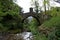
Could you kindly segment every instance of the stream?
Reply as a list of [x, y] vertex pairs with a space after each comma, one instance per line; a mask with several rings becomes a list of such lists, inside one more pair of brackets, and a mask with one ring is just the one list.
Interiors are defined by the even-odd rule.
[[3, 36], [1, 32], [0, 34], [0, 40], [33, 40], [33, 34], [30, 32], [23, 32], [21, 33], [15, 34], [3, 33]]
[[30, 32], [23, 32], [19, 34], [16, 34], [18, 39], [19, 35], [20, 36], [24, 39], [22, 40], [33, 40], [33, 34]]

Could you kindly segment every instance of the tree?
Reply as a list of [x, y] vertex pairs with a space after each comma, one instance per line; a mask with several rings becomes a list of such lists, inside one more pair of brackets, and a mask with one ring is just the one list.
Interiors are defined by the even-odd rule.
[[1, 7], [0, 12], [0, 13], [2, 17], [4, 13], [5, 16], [7, 13], [12, 15], [19, 14], [19, 9], [21, 8], [17, 6], [19, 5], [14, 4], [13, 1], [14, 0], [3, 0], [5, 1], [1, 0], [0, 1], [0, 9]]
[[48, 2], [51, 0], [44, 0], [43, 2], [44, 6], [44, 10], [46, 15], [47, 5], [48, 7], [48, 11], [50, 7], [50, 3]]
[[[20, 7], [13, 2], [13, 0], [3, 0], [5, 1], [1, 0], [0, 1], [0, 31], [2, 32], [6, 31], [4, 32], [8, 31], [6, 32], [10, 31], [13, 33], [13, 32], [20, 31], [19, 29], [23, 29], [20, 27], [22, 26], [21, 19], [21, 15], [19, 15]], [[16, 31], [13, 31], [14, 29]], [[12, 30], [12, 31], [11, 31], [11, 30]]]
[[38, 1], [39, 0], [32, 0], [32, 1], [31, 5], [34, 6], [34, 11], [37, 13], [39, 13], [40, 9], [39, 6], [40, 8]]

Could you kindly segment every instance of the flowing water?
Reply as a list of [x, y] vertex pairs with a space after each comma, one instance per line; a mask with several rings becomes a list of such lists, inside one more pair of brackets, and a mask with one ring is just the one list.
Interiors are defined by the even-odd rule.
[[23, 39], [24, 40], [33, 40], [33, 34], [30, 32], [23, 32], [19, 34], [17, 34], [17, 37], [21, 36]]

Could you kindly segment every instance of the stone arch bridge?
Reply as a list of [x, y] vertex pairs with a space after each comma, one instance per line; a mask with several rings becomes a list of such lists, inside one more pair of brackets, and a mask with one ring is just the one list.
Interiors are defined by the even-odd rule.
[[34, 12], [33, 13], [33, 8], [30, 8], [30, 12], [24, 13], [21, 14], [22, 18], [22, 23], [23, 23], [25, 19], [31, 16], [35, 18], [39, 24], [40, 26], [41, 22], [40, 19], [40, 15]]
[[22, 18], [22, 22], [23, 24], [24, 20], [30, 16], [34, 17], [37, 21], [40, 26], [43, 22], [43, 20], [42, 17], [43, 19], [45, 15], [43, 15], [40, 13], [36, 14], [38, 13], [33, 12], [33, 8], [30, 8], [30, 12], [24, 13], [21, 14]]

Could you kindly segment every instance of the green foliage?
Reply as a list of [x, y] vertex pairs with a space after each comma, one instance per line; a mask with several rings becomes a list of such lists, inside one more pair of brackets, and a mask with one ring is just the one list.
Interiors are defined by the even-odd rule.
[[[20, 7], [14, 3], [13, 0], [0, 0], [0, 32], [5, 32], [6, 30], [7, 32], [9, 31], [12, 32], [13, 30], [16, 30], [14, 32], [16, 31], [17, 32], [17, 29], [19, 31], [19, 29], [21, 29], [22, 28], [22, 23], [21, 23], [21, 16], [19, 15]], [[12, 30], [12, 31], [11, 30]]]
[[14, 5], [13, 0], [3, 0], [5, 1], [1, 0], [0, 1], [0, 16], [3, 16], [7, 14], [16, 15], [14, 14], [19, 14], [19, 8], [15, 3]]
[[45, 28], [45, 30], [49, 31], [48, 34], [48, 39], [51, 40], [57, 40], [58, 39], [59, 40], [60, 36], [60, 16], [56, 16], [56, 17], [51, 18], [51, 20], [45, 22], [39, 27], [44, 29], [41, 29], [44, 30]]
[[44, 36], [46, 35], [38, 34], [34, 36], [34, 40], [47, 40], [49, 39]]
[[37, 28], [38, 24], [38, 23], [36, 19], [32, 18], [31, 22], [28, 24], [28, 29], [31, 30], [32, 33], [34, 37], [33, 40], [49, 40], [44, 36], [46, 35], [41, 35], [38, 30], [38, 26]]
[[52, 7], [50, 11], [50, 14], [53, 16], [60, 16], [60, 7]]
[[38, 33], [37, 31], [38, 21], [37, 23], [36, 19], [33, 18], [29, 24], [29, 27], [28, 27], [34, 35]]
[[[8, 15], [2, 17], [4, 18], [0, 21], [1, 25], [0, 26], [1, 30], [0, 31], [2, 30], [2, 31], [6, 31], [18, 29], [21, 29], [22, 24], [21, 26], [20, 23], [21, 25], [20, 21], [21, 23], [21, 17], [19, 15], [15, 16], [17, 15], [14, 16], [6, 14]], [[4, 28], [8, 28], [6, 29], [4, 30]], [[19, 25], [20, 25], [20, 26], [19, 27]]]
[[24, 20], [23, 26], [24, 28], [23, 27], [24, 31], [27, 30], [28, 30], [29, 23], [29, 19], [28, 18]]
[[43, 25], [43, 26], [50, 27], [59, 27], [60, 23], [60, 16], [56, 17], [54, 17], [50, 20], [45, 22]]

